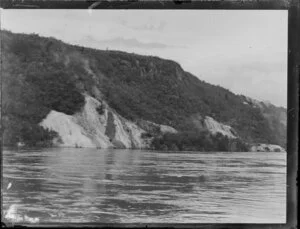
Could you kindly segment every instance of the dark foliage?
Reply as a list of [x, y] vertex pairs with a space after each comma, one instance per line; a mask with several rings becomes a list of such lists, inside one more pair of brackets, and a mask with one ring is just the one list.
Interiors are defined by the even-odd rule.
[[152, 140], [151, 147], [156, 150], [187, 151], [225, 151], [223, 152], [232, 151], [249, 151], [249, 146], [239, 139], [231, 139], [221, 134], [213, 135], [205, 131], [201, 132], [183, 132], [175, 134], [167, 133], [159, 137], [157, 137]]
[[84, 103], [84, 98], [75, 88], [71, 72], [66, 71], [61, 64], [50, 61], [46, 53], [44, 53], [41, 42], [33, 42], [39, 37], [34, 35], [29, 39], [23, 39], [23, 35], [10, 36], [6, 33], [3, 33], [4, 39], [2, 43], [2, 61], [3, 65], [2, 78], [2, 113], [4, 122], [3, 127], [3, 141], [5, 145], [15, 145], [19, 142], [23, 142], [28, 146], [47, 146], [51, 145], [51, 141], [57, 134], [52, 131], [44, 130], [39, 124], [46, 116], [51, 109], [69, 114], [73, 114], [80, 109]]
[[5, 123], [3, 126], [3, 141], [6, 145], [15, 146], [19, 143], [23, 143], [27, 146], [31, 147], [36, 146], [51, 146], [52, 144], [52, 139], [58, 135], [55, 132], [47, 130], [40, 126], [30, 122], [24, 119], [21, 119], [15, 116], [11, 116], [10, 118], [6, 118]]
[[27, 72], [26, 77], [26, 81], [30, 84], [35, 88], [36, 94], [40, 104], [50, 109], [65, 113], [71, 115], [80, 110], [84, 103], [84, 98], [81, 93], [76, 90], [75, 83], [61, 65], [57, 64], [53, 64], [51, 69], [47, 68], [39, 69], [39, 67], [30, 67]]

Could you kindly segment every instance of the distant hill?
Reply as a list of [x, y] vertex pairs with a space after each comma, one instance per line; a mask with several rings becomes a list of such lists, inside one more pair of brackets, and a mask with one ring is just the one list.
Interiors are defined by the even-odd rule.
[[1, 31], [2, 79], [2, 112], [4, 124], [3, 134], [4, 144], [13, 145], [21, 142], [27, 145], [57, 145], [106, 148], [110, 147], [167, 149], [178, 150], [245, 150], [255, 143], [273, 144], [285, 147], [286, 141], [286, 109], [254, 100], [241, 95], [236, 95], [228, 90], [202, 81], [190, 73], [184, 71], [178, 63], [152, 56], [145, 56], [117, 51], [107, 51], [91, 49], [67, 44], [53, 38], [46, 38], [36, 35], [16, 34], [6, 31]]

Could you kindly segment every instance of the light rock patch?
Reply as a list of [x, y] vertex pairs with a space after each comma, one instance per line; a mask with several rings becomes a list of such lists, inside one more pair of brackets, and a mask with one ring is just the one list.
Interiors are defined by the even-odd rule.
[[232, 129], [233, 128], [229, 126], [218, 122], [211, 117], [207, 116], [206, 116], [204, 120], [204, 125], [207, 130], [211, 133], [215, 135], [215, 134], [220, 133], [225, 136], [229, 137], [230, 138], [237, 138], [234, 134]]

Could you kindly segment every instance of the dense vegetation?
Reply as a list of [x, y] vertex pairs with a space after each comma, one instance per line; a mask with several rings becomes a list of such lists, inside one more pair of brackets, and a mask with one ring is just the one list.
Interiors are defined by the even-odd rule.
[[[3, 115], [6, 121], [4, 128], [5, 139], [4, 143], [13, 145], [16, 141], [35, 142], [27, 139], [30, 130], [37, 129], [43, 133], [41, 141], [50, 139], [54, 134], [41, 129], [38, 124], [52, 109], [69, 114], [79, 111], [84, 103], [84, 98], [81, 93], [85, 91], [95, 97], [104, 98], [111, 107], [124, 117], [134, 121], [141, 119], [172, 126], [183, 133], [176, 135], [166, 135], [154, 141], [154, 147], [159, 148], [163, 147], [185, 149], [194, 144], [196, 148], [203, 147], [202, 143], [209, 149], [214, 149], [208, 142], [216, 140], [212, 135], [207, 142], [201, 134], [203, 130], [193, 124], [193, 115], [197, 114], [210, 116], [218, 121], [232, 126], [243, 140], [249, 142], [263, 142], [283, 145], [283, 142], [278, 140], [283, 136], [278, 137], [276, 128], [282, 128], [282, 126], [271, 125], [259, 108], [243, 104], [243, 98], [234, 94], [227, 89], [209, 84], [182, 70], [179, 64], [169, 60], [164, 60], [157, 57], [144, 56], [116, 51], [104, 51], [64, 44], [64, 43], [52, 38], [42, 38], [37, 35], [13, 34], [7, 31], [2, 31], [2, 41], [1, 45], [3, 66]], [[224, 137], [221, 148], [226, 148], [227, 141]], [[99, 107], [98, 112], [103, 112]]]
[[262, 112], [264, 116], [268, 122], [271, 129], [274, 133], [276, 133], [274, 136], [274, 141], [285, 148], [286, 148], [286, 143], [287, 135], [286, 131], [287, 123], [287, 116], [286, 109], [281, 107], [275, 107], [274, 105], [271, 105], [267, 106], [263, 106], [262, 111]]
[[2, 56], [2, 104], [3, 126], [3, 140], [6, 145], [16, 145], [17, 142], [24, 142], [27, 146], [46, 145], [51, 145], [51, 140], [56, 136], [55, 132], [46, 130], [38, 125], [51, 109], [63, 112], [67, 114], [72, 114], [79, 110], [84, 103], [84, 98], [76, 89], [72, 76], [72, 72], [65, 70], [62, 64], [54, 62], [49, 58], [47, 58], [47, 53], [42, 44], [37, 41], [38, 37], [33, 35], [34, 39], [24, 40], [22, 35], [13, 36], [9, 40], [7, 34], [3, 32], [3, 40], [1, 44]]
[[239, 139], [231, 139], [219, 133], [215, 135], [213, 135], [205, 131], [199, 132], [181, 132], [177, 134], [169, 133], [164, 134], [163, 136], [154, 138], [151, 147], [156, 150], [187, 151], [231, 151], [240, 152], [238, 151], [244, 152], [249, 151], [249, 146], [245, 143]]

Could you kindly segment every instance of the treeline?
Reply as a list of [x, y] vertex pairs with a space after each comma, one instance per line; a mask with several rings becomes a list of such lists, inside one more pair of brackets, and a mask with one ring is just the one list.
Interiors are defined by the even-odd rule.
[[155, 150], [160, 150], [167, 151], [165, 150], [176, 151], [221, 151], [225, 152], [229, 151], [240, 152], [245, 152], [250, 150], [248, 144], [239, 139], [231, 139], [219, 133], [213, 135], [205, 131], [200, 132], [183, 132], [175, 134], [171, 133], [166, 133], [161, 136], [153, 138], [151, 145], [151, 148]]

